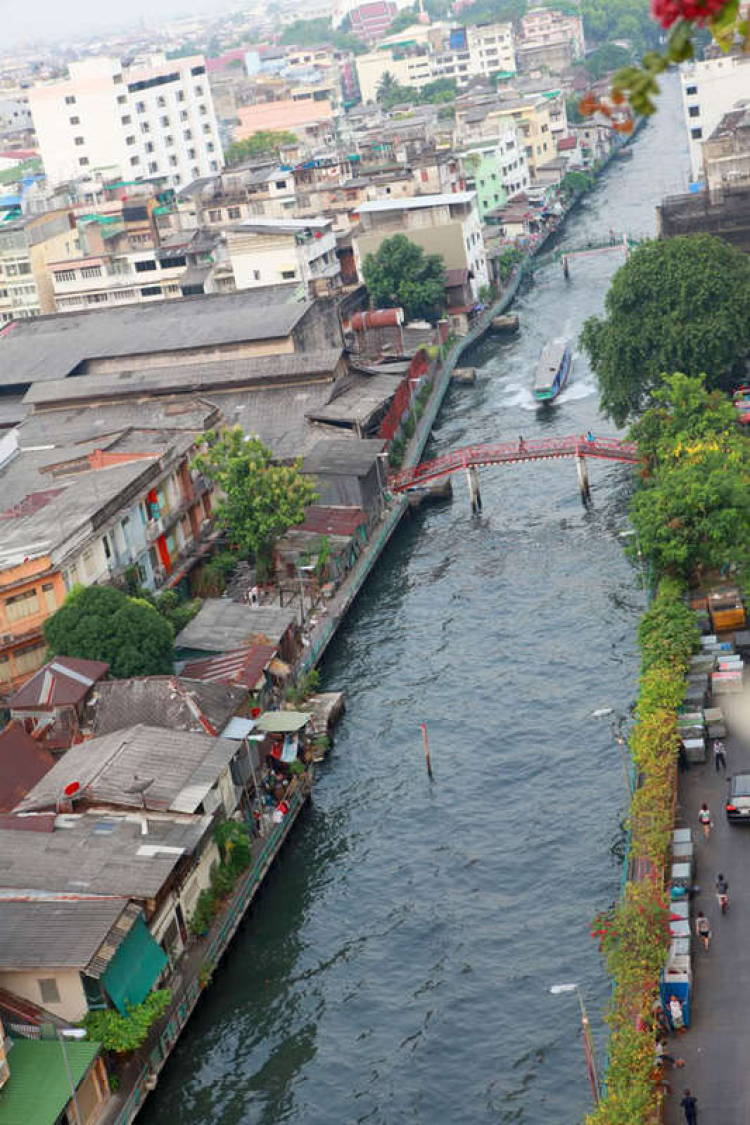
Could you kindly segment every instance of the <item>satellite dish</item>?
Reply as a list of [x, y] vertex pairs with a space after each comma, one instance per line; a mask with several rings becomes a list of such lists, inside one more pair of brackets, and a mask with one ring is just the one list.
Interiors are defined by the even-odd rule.
[[65, 786], [63, 791], [64, 795], [69, 797], [75, 795], [79, 791], [81, 787], [79, 782], [73, 781]]
[[143, 794], [150, 786], [154, 784], [155, 779], [138, 779], [136, 774], [133, 784], [129, 787], [125, 789], [125, 793], [134, 793]]

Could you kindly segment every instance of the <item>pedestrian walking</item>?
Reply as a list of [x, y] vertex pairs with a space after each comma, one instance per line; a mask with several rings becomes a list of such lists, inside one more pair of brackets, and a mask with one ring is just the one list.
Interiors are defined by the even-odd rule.
[[711, 932], [709, 920], [702, 911], [698, 911], [695, 924], [697, 935], [703, 944], [704, 950], [708, 952], [711, 936]]
[[683, 1109], [685, 1117], [686, 1125], [697, 1125], [697, 1098], [693, 1095], [689, 1089], [685, 1089], [683, 1097], [680, 1104]]
[[705, 841], [708, 841], [711, 827], [711, 814], [705, 801], [701, 806], [698, 816], [699, 821], [702, 827]]
[[717, 877], [715, 885], [717, 898], [722, 914], [726, 914], [728, 906], [728, 895], [729, 885], [721, 872]]
[[726, 774], [727, 765], [726, 761], [725, 746], [722, 740], [716, 739], [713, 743], [715, 770], [719, 773], [720, 766]]
[[519, 435], [518, 442], [518, 452], [520, 453], [525, 452], [525, 444], [523, 436]]

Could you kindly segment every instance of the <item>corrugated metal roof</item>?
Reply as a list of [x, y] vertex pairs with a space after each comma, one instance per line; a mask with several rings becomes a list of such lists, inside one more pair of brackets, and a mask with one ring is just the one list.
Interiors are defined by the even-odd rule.
[[214, 657], [188, 663], [183, 669], [183, 676], [195, 681], [206, 681], [219, 684], [243, 685], [243, 689], [252, 690], [256, 688], [263, 677], [264, 671], [277, 651], [275, 645], [256, 645], [228, 651]]
[[287, 711], [268, 711], [259, 717], [256, 724], [258, 729], [271, 733], [280, 733], [295, 732], [303, 728], [312, 717], [311, 713], [307, 712]]
[[[17, 811], [29, 811], [55, 807], [65, 786], [74, 781], [80, 784], [79, 797], [90, 803], [106, 803], [125, 808], [195, 812], [208, 791], [213, 786], [236, 752], [235, 743], [205, 734], [171, 730], [138, 724], [73, 746], [17, 806]], [[132, 791], [140, 780], [152, 782], [144, 791]]]
[[63, 656], [56, 657], [37, 672], [12, 696], [9, 704], [10, 710], [53, 710], [58, 707], [78, 704], [83, 699], [96, 681], [103, 679], [109, 669], [109, 663]]
[[137, 722], [148, 726], [210, 734], [205, 722], [215, 731], [221, 730], [246, 694], [243, 687], [227, 686], [229, 682], [209, 683], [200, 682], [204, 677], [187, 678], [187, 674], [183, 676], [159, 676], [107, 681], [100, 684], [92, 701], [96, 707], [92, 733], [97, 737], [131, 727]]
[[297, 526], [296, 530], [302, 530], [322, 535], [326, 534], [350, 537], [356, 533], [357, 529], [367, 523], [367, 515], [362, 509], [354, 507], [332, 507], [313, 505], [305, 509], [305, 519], [303, 524]]
[[282, 638], [294, 623], [296, 618], [295, 610], [289, 608], [283, 609], [273, 606], [252, 607], [221, 598], [207, 600], [199, 612], [175, 638], [175, 648], [192, 650], [196, 652], [219, 653], [245, 648], [252, 644], [267, 644], [278, 645]]
[[129, 905], [121, 898], [69, 897], [49, 897], [33, 899], [0, 899], [0, 969], [87, 968]]
[[[60, 1045], [57, 1040], [29, 1040], [20, 1038], [14, 1041], [8, 1057], [10, 1077], [3, 1087], [0, 1102], [0, 1125], [54, 1125], [71, 1099], [70, 1084]], [[99, 1044], [86, 1041], [65, 1041], [65, 1052], [71, 1078], [75, 1086], [79, 1085], [99, 1053]]]
[[20, 722], [12, 720], [0, 734], [0, 812], [9, 812], [37, 783], [55, 764], [55, 758], [35, 740], [28, 735]]

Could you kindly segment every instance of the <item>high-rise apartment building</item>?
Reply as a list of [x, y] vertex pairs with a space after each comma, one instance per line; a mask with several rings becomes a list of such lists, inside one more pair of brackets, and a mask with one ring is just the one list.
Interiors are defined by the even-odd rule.
[[692, 180], [697, 181], [703, 180], [703, 160], [702, 143], [710, 137], [726, 113], [734, 109], [738, 102], [750, 96], [750, 56], [739, 52], [711, 58], [683, 65], [680, 70], [683, 96], [683, 107], [690, 149]]
[[96, 58], [70, 64], [70, 76], [67, 80], [41, 84], [29, 91], [29, 100], [45, 172], [53, 184], [76, 178], [88, 172], [108, 172], [133, 181], [163, 176], [172, 186], [184, 185], [200, 177], [219, 171], [224, 163], [210, 88], [202, 55], [170, 61], [157, 54], [140, 63], [127, 67], [112, 58]]

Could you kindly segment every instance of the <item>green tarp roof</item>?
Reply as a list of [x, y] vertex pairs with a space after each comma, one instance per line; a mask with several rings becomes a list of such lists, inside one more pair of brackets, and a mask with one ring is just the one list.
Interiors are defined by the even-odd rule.
[[119, 947], [102, 978], [102, 982], [110, 998], [122, 1015], [127, 1015], [127, 1005], [136, 1006], [147, 996], [156, 980], [167, 963], [166, 955], [147, 929], [142, 917], [139, 917]]
[[[0, 1125], [54, 1125], [71, 1098], [70, 1087], [66, 1073], [61, 1044], [58, 1040], [35, 1040], [15, 1039], [8, 1053], [9, 1078], [0, 1091]], [[76, 1088], [99, 1052], [99, 1044], [87, 1041], [82, 1042], [66, 1040], [64, 1046], [73, 1082]]]
[[273, 711], [262, 714], [257, 720], [256, 728], [270, 733], [289, 733], [297, 731], [304, 727], [312, 715], [308, 713], [293, 711]]

